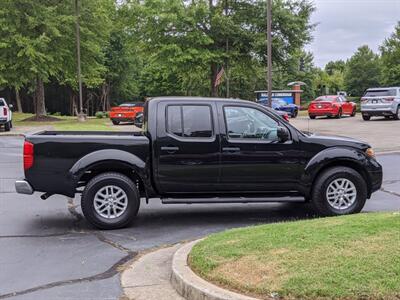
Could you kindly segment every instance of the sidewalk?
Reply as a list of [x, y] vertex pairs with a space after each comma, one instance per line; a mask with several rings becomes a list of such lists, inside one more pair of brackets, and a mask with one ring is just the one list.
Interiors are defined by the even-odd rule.
[[152, 252], [144, 255], [134, 262], [127, 270], [122, 273], [121, 280], [121, 284], [126, 298], [137, 300], [184, 300], [175, 290], [170, 283], [170, 281], [172, 270], [172, 259], [174, 254], [181, 245], [182, 244], [177, 244], [177, 245]]

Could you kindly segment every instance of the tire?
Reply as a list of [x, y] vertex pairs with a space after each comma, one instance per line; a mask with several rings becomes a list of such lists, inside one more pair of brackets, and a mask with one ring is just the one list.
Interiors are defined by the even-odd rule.
[[310, 120], [311, 119], [315, 119], [317, 117], [313, 115], [309, 115]]
[[[82, 211], [87, 220], [93, 225], [98, 228], [107, 230], [125, 227], [134, 219], [138, 212], [140, 204], [140, 196], [137, 188], [133, 181], [126, 176], [119, 173], [107, 172], [96, 176], [89, 181], [83, 192], [81, 200], [81, 205]], [[121, 208], [118, 204], [114, 204], [114, 213], [119, 209], [121, 210], [115, 214], [112, 213], [112, 209], [109, 204], [95, 203], [95, 199], [102, 201], [97, 195], [105, 196], [103, 191], [109, 195], [109, 186], [113, 187], [113, 193], [122, 195], [120, 197], [125, 196], [124, 200], [125, 208]], [[114, 214], [110, 217], [102, 216], [98, 210], [102, 211], [104, 209], [103, 215], [110, 214]], [[120, 194], [121, 189], [125, 194]], [[107, 201], [106, 197], [103, 198]]]
[[11, 122], [8, 122], [4, 124], [4, 129], [6, 132], [10, 131], [11, 128], [10, 125]]
[[112, 121], [113, 125], [118, 125], [121, 123], [119, 121], [113, 120]]
[[395, 116], [394, 114], [394, 119], [396, 120], [400, 120], [400, 106], [398, 106], [396, 112]]
[[342, 116], [342, 109], [339, 109], [339, 111], [335, 118], [340, 119]]
[[295, 110], [294, 111], [292, 115], [292, 118], [296, 118], [298, 114], [298, 110], [297, 109]]
[[365, 121], [369, 121], [371, 117], [368, 115], [362, 115], [363, 120]]
[[[358, 213], [363, 209], [367, 198], [367, 186], [365, 180], [358, 172], [351, 168], [339, 166], [341, 167], [333, 167], [328, 169], [318, 176], [314, 184], [311, 197], [311, 203], [319, 215], [324, 216], [329, 216], [344, 215]], [[328, 190], [331, 191], [331, 202], [340, 201], [340, 196], [336, 196], [332, 189], [335, 185], [335, 179], [339, 184], [344, 181], [348, 182], [349, 191], [347, 196], [351, 195], [350, 189], [355, 190], [357, 194], [353, 196], [352, 201], [344, 195], [343, 199], [347, 199], [346, 202], [342, 202], [335, 204], [331, 204], [327, 197]], [[340, 208], [334, 207], [334, 205], [341, 206]]]
[[356, 108], [354, 108], [350, 116], [352, 117], [356, 116]]

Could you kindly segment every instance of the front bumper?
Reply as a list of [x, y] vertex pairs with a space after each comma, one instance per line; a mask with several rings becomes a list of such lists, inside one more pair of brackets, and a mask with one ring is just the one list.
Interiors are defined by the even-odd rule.
[[34, 193], [34, 191], [31, 185], [25, 180], [17, 180], [15, 183], [15, 188], [17, 193], [22, 194], [26, 194], [30, 195]]

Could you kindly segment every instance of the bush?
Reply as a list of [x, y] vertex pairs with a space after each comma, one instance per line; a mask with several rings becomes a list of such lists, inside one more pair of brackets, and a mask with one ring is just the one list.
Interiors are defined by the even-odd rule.
[[109, 118], [109, 112], [107, 111], [108, 112], [104, 112], [104, 116], [107, 118]]
[[61, 112], [56, 112], [51, 115], [55, 116], [61, 116]]
[[99, 119], [102, 119], [104, 116], [103, 112], [99, 111], [97, 113], [96, 111], [95, 117]]

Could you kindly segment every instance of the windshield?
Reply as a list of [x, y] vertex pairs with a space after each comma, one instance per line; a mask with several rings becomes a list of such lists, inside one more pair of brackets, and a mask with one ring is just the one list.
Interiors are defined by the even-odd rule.
[[364, 93], [364, 97], [371, 97], [388, 96], [395, 96], [396, 94], [396, 90], [394, 89], [389, 89], [383, 90], [379, 89], [381, 90], [367, 90], [365, 94]]
[[315, 101], [328, 101], [332, 102], [336, 100], [338, 98], [335, 96], [322, 96], [318, 97]]

